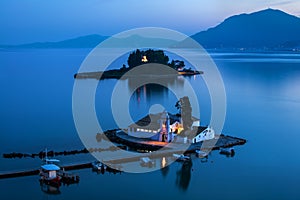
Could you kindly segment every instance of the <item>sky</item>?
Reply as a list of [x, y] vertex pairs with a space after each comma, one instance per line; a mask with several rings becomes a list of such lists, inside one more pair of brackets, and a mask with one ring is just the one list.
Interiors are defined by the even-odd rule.
[[85, 35], [94, 34], [109, 36], [130, 29], [142, 27], [158, 27], [169, 28], [190, 35], [217, 25], [230, 16], [243, 13], [248, 13], [269, 8], [278, 9], [293, 15], [300, 17], [300, 0], [196, 0], [0, 0], [0, 44], [20, 44], [34, 42], [57, 41], [63, 40]]

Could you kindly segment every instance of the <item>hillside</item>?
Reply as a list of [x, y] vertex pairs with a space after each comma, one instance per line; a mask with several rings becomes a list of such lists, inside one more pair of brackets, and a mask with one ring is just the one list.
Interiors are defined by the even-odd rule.
[[268, 9], [249, 14], [243, 14], [230, 17], [226, 19], [220, 24], [213, 28], [197, 33], [191, 37], [197, 41], [206, 48], [268, 48], [287, 47], [284, 45], [299, 44], [300, 34], [300, 18], [288, 14], [279, 10]]

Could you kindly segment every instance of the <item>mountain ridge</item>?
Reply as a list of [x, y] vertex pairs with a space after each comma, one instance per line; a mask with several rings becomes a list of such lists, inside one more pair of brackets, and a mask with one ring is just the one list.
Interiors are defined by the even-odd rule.
[[108, 38], [108, 36], [104, 36], [96, 34], [91, 34], [89, 35], [81, 36], [74, 38], [69, 39], [56, 42], [39, 42], [29, 43], [17, 45], [0, 45], [0, 47], [5, 48], [87, 48], [94, 47], [101, 42]]
[[[247, 14], [245, 13], [231, 16], [227, 18], [222, 22], [214, 27], [208, 28], [207, 30], [198, 32], [190, 37], [206, 48], [209, 49], [281, 49], [290, 50], [295, 49], [300, 50], [300, 18], [296, 16], [286, 13], [280, 10], [268, 8], [268, 9], [258, 11]], [[110, 37], [93, 34], [56, 42], [40, 42], [17, 45], [0, 45], [1, 48], [94, 48], [101, 42]], [[126, 39], [113, 38], [110, 44], [117, 47], [134, 47], [141, 43], [145, 45], [155, 46], [159, 47], [169, 45], [175, 47], [189, 47], [188, 42], [183, 41], [174, 45], [174, 41], [170, 40], [145, 38], [138, 36], [131, 36]]]
[[218, 25], [212, 28], [197, 33], [191, 36], [196, 41], [206, 48], [279, 48], [286, 43], [299, 40], [300, 30], [300, 18], [286, 13], [280, 10], [276, 10], [268, 8], [270, 9], [263, 10], [248, 14], [242, 13], [244, 14], [235, 15], [228, 18]]

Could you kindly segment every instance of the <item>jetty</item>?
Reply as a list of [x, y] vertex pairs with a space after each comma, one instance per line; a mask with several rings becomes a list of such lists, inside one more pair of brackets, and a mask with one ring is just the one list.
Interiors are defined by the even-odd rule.
[[[115, 164], [121, 164], [127, 162], [133, 162], [138, 161], [142, 158], [146, 156], [152, 159], [155, 158], [159, 158], [165, 156], [171, 156], [175, 153], [180, 153], [175, 147], [171, 145], [169, 149], [163, 151], [155, 152], [155, 150], [162, 148], [165, 144], [164, 142], [148, 141], [139, 138], [135, 138], [129, 137], [124, 133], [119, 132], [117, 135], [117, 130], [110, 130], [105, 133], [111, 136], [109, 138], [114, 138], [114, 142], [120, 142], [124, 144], [128, 147], [135, 149], [146, 149], [150, 151], [149, 149], [154, 150], [153, 152], [149, 153], [141, 153], [140, 155], [123, 158], [112, 159], [104, 162]], [[211, 148], [213, 150], [218, 150], [222, 148], [226, 148], [245, 144], [246, 140], [241, 138], [224, 135], [219, 135], [211, 143], [214, 146], [207, 146], [207, 148]], [[39, 175], [39, 169], [32, 169], [34, 170], [14, 171], [0, 173], [0, 179], [21, 177], [26, 176]], [[60, 167], [66, 171], [73, 170], [77, 170], [89, 168], [92, 168], [92, 162], [88, 162], [86, 163], [76, 163], [63, 166]], [[192, 144], [184, 153], [194, 153], [201, 148], [202, 143]], [[115, 173], [120, 172], [121, 169], [117, 170], [108, 167], [107, 171]]]
[[[75, 182], [78, 182], [75, 180], [79, 180], [76, 177], [76, 175], [72, 175], [69, 173], [64, 173], [64, 171], [68, 171], [77, 170], [83, 169], [92, 168], [92, 162], [88, 162], [84, 163], [76, 163], [63, 166], [61, 166], [62, 171], [59, 172], [59, 174], [63, 176], [62, 182], [69, 183], [74, 179]], [[39, 169], [31, 169], [33, 170], [28, 170], [12, 171], [0, 172], [0, 179], [14, 178], [21, 177], [37, 175], [41, 172], [40, 171]], [[107, 172], [117, 174], [115, 173], [119, 173], [122, 171], [108, 167], [106, 169]]]

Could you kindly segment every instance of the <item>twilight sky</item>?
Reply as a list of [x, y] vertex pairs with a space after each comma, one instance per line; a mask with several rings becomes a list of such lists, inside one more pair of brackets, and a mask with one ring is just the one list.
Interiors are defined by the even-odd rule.
[[232, 15], [243, 13], [249, 13], [268, 8], [268, 7], [282, 10], [293, 15], [300, 16], [300, 0], [194, 0], [0, 0], [0, 44], [16, 44], [41, 41], [57, 41], [90, 34], [111, 35], [133, 28], [149, 26], [161, 27], [173, 29], [189, 35], [214, 26], [220, 23], [226, 18]]

